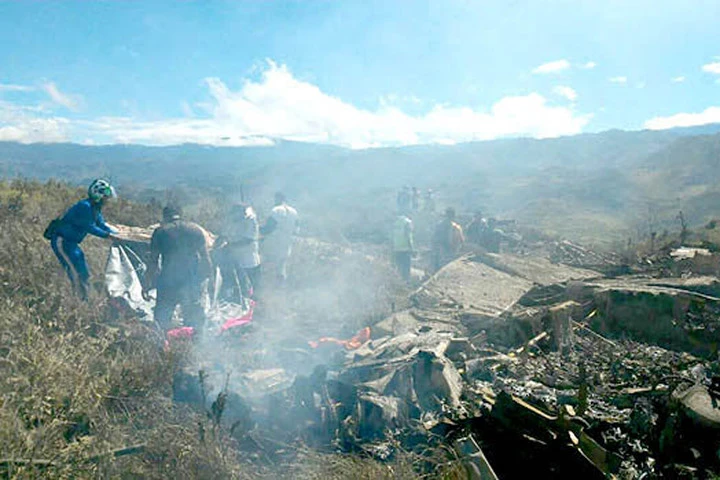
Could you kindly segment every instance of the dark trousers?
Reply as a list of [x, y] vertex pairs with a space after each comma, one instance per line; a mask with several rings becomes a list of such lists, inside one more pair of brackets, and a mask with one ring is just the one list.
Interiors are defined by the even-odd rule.
[[55, 236], [51, 240], [51, 246], [55, 254], [69, 278], [72, 284], [74, 289], [82, 298], [86, 300], [88, 296], [89, 284], [89, 270], [84, 253], [78, 243], [66, 241], [63, 237]]
[[409, 281], [411, 277], [411, 264], [412, 252], [394, 252], [393, 257], [396, 268], [404, 280]]
[[235, 262], [228, 260], [221, 267], [221, 272], [223, 279], [223, 288], [225, 295], [229, 300], [239, 302], [245, 299], [255, 298], [260, 287], [261, 275], [261, 265], [251, 268], [244, 268]]
[[170, 329], [173, 315], [176, 307], [180, 305], [182, 312], [183, 323], [185, 326], [192, 327], [199, 333], [203, 330], [205, 323], [205, 316], [204, 309], [202, 305], [202, 286], [200, 282], [193, 281], [182, 284], [174, 285], [158, 285], [157, 292], [157, 299], [154, 314], [154, 319], [165, 332]]
[[243, 269], [244, 273], [243, 295], [249, 298], [254, 298], [257, 294], [258, 289], [260, 288], [261, 276], [261, 266], [259, 265], [252, 268]]

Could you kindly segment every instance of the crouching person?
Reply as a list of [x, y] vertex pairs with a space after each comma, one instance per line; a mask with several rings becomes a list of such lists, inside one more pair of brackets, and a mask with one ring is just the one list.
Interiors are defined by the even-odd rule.
[[204, 231], [195, 223], [182, 220], [180, 207], [168, 206], [163, 211], [162, 225], [154, 231], [151, 241], [151, 253], [148, 268], [148, 289], [154, 285], [157, 289], [157, 296], [154, 317], [159, 327], [166, 332], [170, 329], [173, 315], [177, 304], [181, 306], [184, 326], [193, 327], [196, 334], [202, 334], [205, 324], [205, 315], [202, 303], [202, 286], [204, 281], [211, 277], [212, 268]]

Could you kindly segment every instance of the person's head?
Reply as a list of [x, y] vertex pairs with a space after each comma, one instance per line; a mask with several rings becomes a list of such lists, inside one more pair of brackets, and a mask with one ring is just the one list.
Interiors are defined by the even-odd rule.
[[182, 210], [180, 206], [171, 204], [164, 207], [162, 214], [163, 217], [162, 220], [163, 223], [169, 223], [180, 219], [182, 215]]
[[285, 203], [287, 199], [283, 192], [276, 192], [275, 195], [274, 199], [275, 201], [275, 205], [281, 205]]
[[101, 179], [97, 179], [92, 182], [88, 188], [88, 197], [93, 203], [101, 205], [108, 200], [116, 197], [115, 189], [107, 180]]
[[478, 210], [474, 213], [474, 218], [479, 220], [483, 218], [483, 216], [482, 211]]
[[453, 220], [455, 219], [455, 215], [456, 213], [454, 208], [452, 207], [447, 207], [445, 211], [445, 218], [449, 220]]

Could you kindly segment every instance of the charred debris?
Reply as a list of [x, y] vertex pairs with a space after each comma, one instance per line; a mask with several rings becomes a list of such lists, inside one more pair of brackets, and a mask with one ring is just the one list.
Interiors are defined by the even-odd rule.
[[707, 478], [720, 472], [720, 367], [717, 346], [720, 339], [720, 281], [718, 277], [718, 254], [702, 249], [675, 249], [628, 267], [619, 255], [601, 254], [566, 241], [543, 245], [542, 252], [470, 253], [453, 261], [420, 284], [407, 298], [406, 306], [366, 327], [353, 338], [297, 344], [271, 354], [258, 352], [257, 333], [250, 329], [225, 343], [224, 355], [236, 355], [233, 368], [206, 360], [184, 363], [175, 376], [174, 399], [207, 409], [209, 415], [231, 430], [244, 451], [273, 462], [293, 454], [292, 445], [300, 444], [323, 450], [358, 453], [383, 460], [392, 458], [399, 451], [421, 452], [440, 447], [464, 467], [469, 478], [674, 478]]

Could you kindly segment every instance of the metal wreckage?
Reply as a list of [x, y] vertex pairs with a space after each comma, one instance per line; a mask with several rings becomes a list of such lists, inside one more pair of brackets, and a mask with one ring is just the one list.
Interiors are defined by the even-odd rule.
[[[717, 346], [720, 339], [720, 285], [716, 260], [703, 260], [709, 252], [668, 257], [661, 277], [654, 266], [635, 273], [624, 270], [616, 257], [598, 254], [568, 242], [558, 242], [544, 255], [477, 253], [458, 258], [430, 277], [409, 297], [408, 308], [396, 312], [345, 340], [326, 338], [253, 363], [254, 350], [263, 342], [251, 328], [222, 341], [238, 357], [209, 361], [200, 354], [176, 373], [175, 400], [199, 404], [221, 398], [228, 422], [243, 449], [261, 451], [266, 459], [287, 454], [287, 446], [300, 443], [314, 448], [357, 453], [389, 460], [398, 449], [417, 451], [440, 445], [451, 448], [470, 478], [650, 478], [708, 478], [720, 471], [720, 370]], [[126, 274], [138, 266], [123, 249], [115, 248], [107, 268], [111, 294], [142, 310], [147, 309]], [[226, 305], [214, 320], [233, 314]], [[230, 376], [228, 364], [236, 365]]]

